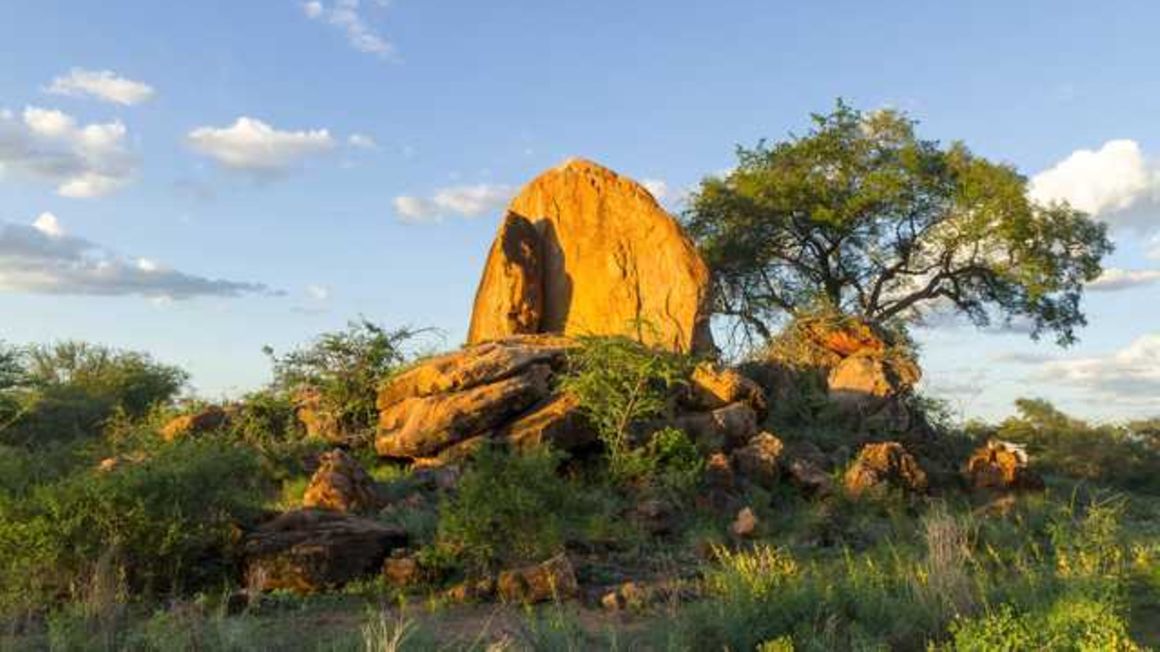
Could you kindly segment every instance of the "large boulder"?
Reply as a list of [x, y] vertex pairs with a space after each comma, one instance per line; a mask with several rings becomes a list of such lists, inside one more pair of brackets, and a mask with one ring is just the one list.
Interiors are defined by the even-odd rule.
[[305, 594], [340, 586], [352, 580], [375, 575], [391, 551], [406, 545], [408, 538], [404, 530], [352, 515], [323, 510], [298, 510], [284, 513], [247, 536], [244, 545], [246, 584], [257, 590], [283, 589]]
[[709, 326], [710, 277], [708, 269], [676, 220], [662, 209], [646, 188], [595, 163], [575, 158], [538, 176], [513, 199], [489, 254], [476, 297], [467, 341], [475, 343], [523, 333], [555, 333], [567, 335], [626, 335], [643, 342], [679, 352], [713, 350]]
[[993, 438], [973, 453], [967, 462], [965, 472], [970, 488], [977, 490], [1028, 490], [1032, 491], [1043, 490], [1045, 486], [1043, 479], [1031, 469], [1029, 457], [1022, 446]]
[[351, 456], [341, 449], [335, 449], [320, 456], [320, 466], [312, 476], [303, 498], [302, 505], [306, 508], [327, 509], [342, 512], [371, 510], [379, 505], [379, 497], [371, 477]]
[[481, 385], [459, 392], [407, 398], [380, 411], [379, 433], [376, 439], [376, 449], [380, 455], [391, 457], [425, 457], [437, 454], [443, 449], [500, 426], [547, 396], [549, 392], [550, 367], [545, 364], [534, 364], [518, 374], [490, 384]]
[[855, 461], [847, 471], [844, 477], [846, 492], [855, 498], [870, 493], [880, 493], [890, 488], [897, 489], [909, 494], [918, 494], [927, 491], [928, 484], [927, 475], [912, 455], [900, 444], [896, 442], [871, 443], [863, 447]]

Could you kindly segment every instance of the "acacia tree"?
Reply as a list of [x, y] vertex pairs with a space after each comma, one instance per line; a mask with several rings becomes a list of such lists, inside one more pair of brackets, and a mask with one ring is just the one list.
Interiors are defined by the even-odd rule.
[[948, 147], [915, 136], [915, 122], [900, 112], [889, 110], [864, 113], [839, 102], [829, 115], [814, 115], [811, 132], [775, 144], [737, 149], [738, 166], [724, 177], [707, 177], [692, 197], [684, 221], [714, 273], [716, 312], [729, 317], [746, 336], [768, 339], [782, 318], [823, 307], [878, 323], [913, 322], [935, 308], [961, 313], [981, 327], [995, 320], [1028, 320], [1035, 338], [1048, 331], [1064, 346], [1075, 340], [1075, 329], [1087, 323], [1080, 308], [1083, 285], [1101, 274], [1101, 259], [1112, 250], [1104, 226], [1064, 203], [1040, 205], [1027, 198], [1027, 180], [1009, 165], [994, 163], [976, 155], [958, 141]]

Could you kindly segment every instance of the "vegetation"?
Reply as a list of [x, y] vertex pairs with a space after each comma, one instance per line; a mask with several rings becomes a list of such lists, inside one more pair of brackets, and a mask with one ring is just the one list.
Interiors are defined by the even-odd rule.
[[316, 389], [322, 402], [321, 408], [333, 416], [343, 433], [364, 434], [376, 421], [375, 397], [378, 384], [406, 362], [405, 344], [420, 332], [407, 328], [389, 330], [364, 318], [349, 322], [346, 330], [324, 333], [307, 347], [279, 355], [267, 346], [266, 351], [273, 364], [274, 388], [288, 394], [306, 388]]
[[1080, 305], [1083, 285], [1101, 274], [1100, 260], [1112, 250], [1103, 224], [1064, 204], [1040, 206], [1027, 199], [1027, 181], [1010, 166], [989, 162], [958, 142], [947, 146], [917, 137], [914, 121], [893, 109], [864, 113], [841, 103], [829, 115], [815, 115], [811, 132], [771, 145], [761, 142], [754, 149], [737, 148], [738, 165], [724, 177], [708, 177], [691, 199], [685, 221], [715, 275], [717, 310], [748, 335], [770, 340], [783, 317], [822, 305], [878, 323], [918, 319], [930, 308], [947, 307], [984, 326], [994, 317], [1029, 320], [1036, 336], [1049, 331], [1063, 344], [1074, 341], [1076, 328], [1086, 323]]
[[[897, 112], [862, 114], [841, 104], [806, 136], [740, 153], [740, 166], [723, 179], [706, 179], [690, 208], [689, 223], [718, 275], [720, 310], [763, 341], [750, 353], [746, 371], [775, 390], [764, 436], [723, 467], [720, 450], [673, 425], [678, 406], [689, 404], [695, 360], [615, 337], [584, 338], [569, 352], [559, 389], [573, 394], [600, 436], [601, 454], [481, 446], [469, 463], [437, 470], [378, 458], [366, 443], [376, 420], [375, 389], [407, 364], [414, 329], [388, 329], [362, 319], [272, 359], [272, 384], [221, 407], [179, 397], [187, 374], [146, 355], [80, 343], [0, 349], [0, 649], [71, 650], [424, 650], [428, 649], [857, 650], [1137, 650], [1160, 641], [1160, 421], [1087, 424], [1040, 400], [1019, 400], [1017, 415], [997, 424], [956, 424], [932, 403], [907, 393], [899, 399], [907, 424], [840, 416], [826, 389], [827, 353], [810, 341], [815, 326], [864, 328], [884, 346], [874, 361], [899, 374], [918, 375], [905, 323], [941, 303], [974, 319], [1025, 319], [1067, 343], [1081, 324], [1080, 292], [1110, 248], [1102, 228], [1069, 207], [1028, 204], [1024, 180], [1010, 168], [915, 136], [913, 122]], [[259, 591], [244, 580], [241, 561], [246, 533], [276, 512], [299, 508], [320, 453], [332, 444], [308, 437], [300, 421], [304, 389], [375, 485], [360, 517], [407, 530], [411, 546], [385, 566], [416, 572], [399, 581], [385, 572], [311, 595]], [[866, 439], [902, 439], [915, 433], [925, 446], [908, 447], [928, 468], [932, 492], [920, 495], [883, 492], [858, 500], [834, 488]], [[564, 553], [584, 591], [581, 599], [536, 605], [471, 604], [469, 596], [500, 571], [537, 564]], [[1024, 445], [1047, 490], [1024, 493], [965, 492], [959, 470], [968, 453], [992, 437]], [[199, 410], [225, 416], [199, 431], [167, 439], [159, 433], [177, 413], [191, 419]]]

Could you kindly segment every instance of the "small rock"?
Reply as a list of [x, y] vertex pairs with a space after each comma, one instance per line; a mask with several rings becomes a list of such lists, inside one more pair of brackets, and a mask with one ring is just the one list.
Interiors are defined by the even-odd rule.
[[733, 451], [731, 456], [735, 467], [741, 475], [757, 485], [767, 488], [772, 488], [776, 483], [780, 474], [780, 459], [784, 446], [780, 439], [767, 432], [762, 432], [750, 440], [747, 445]]
[[632, 514], [633, 519], [649, 534], [653, 536], [662, 536], [670, 533], [674, 526], [674, 508], [669, 502], [654, 498], [644, 500], [636, 505]]
[[750, 507], [745, 507], [739, 511], [734, 521], [730, 527], [730, 531], [736, 536], [742, 538], [747, 538], [751, 537], [755, 534], [758, 523], [758, 519]]
[[303, 507], [327, 509], [342, 512], [361, 511], [374, 509], [380, 501], [372, 479], [360, 465], [351, 456], [341, 449], [336, 449], [321, 455], [319, 468], [314, 473], [303, 497]]
[[907, 493], [922, 493], [926, 491], [928, 483], [926, 474], [914, 458], [897, 442], [870, 443], [863, 447], [854, 463], [845, 474], [844, 482], [847, 492], [855, 498], [871, 491], [880, 491], [886, 487], [891, 487], [900, 489]]
[[1043, 479], [1029, 467], [1029, 457], [1022, 446], [993, 438], [973, 453], [967, 463], [965, 472], [969, 485], [975, 490], [1019, 490], [1040, 491], [1045, 488]]
[[422, 569], [416, 558], [412, 556], [390, 557], [384, 561], [383, 574], [387, 583], [397, 587], [413, 586], [422, 582]]
[[227, 423], [229, 415], [225, 409], [216, 405], [209, 405], [195, 412], [176, 417], [164, 425], [160, 430], [160, 434], [165, 441], [174, 441], [181, 438], [213, 431], [224, 427]]
[[575, 597], [579, 592], [579, 586], [571, 563], [565, 554], [561, 554], [540, 564], [504, 571], [499, 576], [496, 582], [498, 596], [505, 601], [525, 603], [529, 604]]

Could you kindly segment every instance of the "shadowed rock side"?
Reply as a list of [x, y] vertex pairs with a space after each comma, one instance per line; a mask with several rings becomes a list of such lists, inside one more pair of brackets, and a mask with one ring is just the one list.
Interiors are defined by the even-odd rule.
[[574, 159], [533, 179], [513, 200], [491, 250], [476, 296], [468, 342], [473, 343], [531, 332], [571, 335], [626, 335], [650, 345], [683, 352], [705, 352], [714, 349], [709, 329], [709, 270], [675, 219], [665, 212], [643, 186], [589, 161]]

